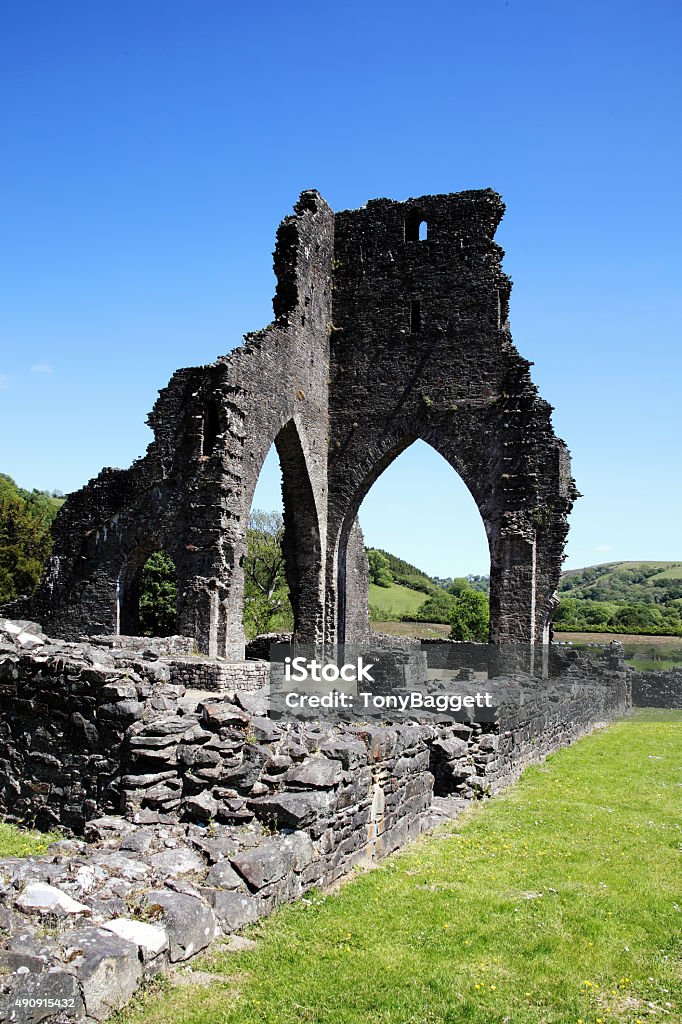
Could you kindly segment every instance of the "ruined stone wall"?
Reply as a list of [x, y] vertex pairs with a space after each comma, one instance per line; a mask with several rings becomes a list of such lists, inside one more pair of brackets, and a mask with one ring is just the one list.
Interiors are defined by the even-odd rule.
[[[402, 816], [418, 815], [429, 806], [433, 784], [434, 743], [457, 741], [446, 758], [441, 746], [437, 762], [452, 761], [459, 780], [449, 791], [464, 797], [505, 784], [530, 760], [576, 738], [596, 721], [609, 720], [629, 706], [627, 675], [617, 651], [572, 659], [558, 678], [547, 681], [524, 673], [498, 677], [484, 684], [495, 696], [495, 715], [488, 723], [453, 723], [444, 718], [423, 716], [412, 723], [386, 716], [385, 724], [279, 721], [267, 717], [267, 688], [252, 693], [242, 688], [233, 668], [229, 690], [210, 696], [197, 693], [205, 679], [202, 659], [183, 659], [180, 683], [175, 660], [111, 653], [90, 645], [52, 645], [48, 642], [36, 650], [0, 651], [0, 813], [47, 828], [60, 824], [81, 833], [89, 819], [108, 814], [124, 814], [131, 822], [214, 820], [231, 825], [274, 820], [280, 828], [330, 829], [330, 849], [343, 842], [365, 848], [371, 820], [364, 814], [376, 796], [377, 779], [381, 779], [382, 829], [390, 832]], [[244, 666], [244, 684], [252, 688], [255, 674]], [[265, 663], [253, 663], [253, 671], [262, 671]]]
[[269, 663], [265, 661], [253, 661], [227, 662], [223, 660], [193, 657], [181, 658], [176, 656], [165, 660], [170, 672], [169, 682], [179, 684], [185, 688], [220, 693], [237, 688], [244, 691], [260, 690], [269, 680]]
[[[491, 551], [491, 639], [495, 642], [547, 641], [570, 509], [576, 495], [567, 450], [552, 432], [549, 406], [539, 398], [526, 362], [512, 344], [508, 321], [510, 282], [501, 269], [502, 250], [492, 240], [504, 208], [496, 192], [481, 190], [397, 202], [376, 199], [361, 209], [334, 214], [317, 192], [304, 192], [276, 234], [274, 322], [211, 365], [179, 370], [161, 394], [148, 420], [155, 437], [145, 456], [126, 471], [108, 469], [65, 502], [54, 523], [55, 551], [38, 594], [19, 612], [39, 620], [51, 633], [74, 640], [83, 634], [138, 632], [139, 576], [145, 560], [155, 550], [164, 549], [176, 563], [179, 587], [177, 632], [195, 638], [200, 652], [238, 662], [243, 659], [243, 562], [252, 497], [265, 456], [274, 441], [281, 463], [285, 529], [284, 545], [297, 640], [348, 643], [367, 635], [366, 562], [356, 515], [364, 495], [391, 461], [419, 437], [436, 449], [461, 476], [481, 511]], [[428, 224], [428, 238], [419, 240], [419, 222]]]
[[31, 606], [32, 613], [51, 632], [72, 640], [89, 633], [135, 633], [136, 582], [145, 559], [157, 548], [166, 551], [176, 563], [179, 586], [178, 632], [195, 637], [202, 652], [241, 660], [244, 644], [242, 625], [243, 576], [241, 567], [252, 497], [263, 461], [274, 441], [282, 464], [289, 583], [301, 639], [314, 639], [323, 632], [323, 589], [328, 401], [328, 328], [330, 317], [333, 215], [319, 195], [305, 192], [294, 212], [279, 228], [275, 259], [278, 287], [274, 303], [276, 319], [270, 327], [246, 338], [244, 345], [212, 365], [178, 371], [161, 394], [148, 420], [155, 436], [146, 455], [128, 471], [108, 470], [68, 499], [54, 523], [55, 553], [42, 586]]
[[677, 710], [682, 710], [682, 668], [674, 668], [666, 670], [638, 671], [631, 670], [631, 681], [633, 706], [639, 708], [659, 708]]
[[[545, 640], [567, 527], [566, 517], [575, 495], [566, 448], [552, 433], [549, 406], [539, 398], [529, 375], [529, 365], [512, 345], [507, 316], [511, 283], [501, 270], [502, 250], [492, 240], [504, 208], [498, 195], [487, 190], [443, 196], [428, 196], [402, 203], [376, 199], [361, 209], [336, 214], [332, 349], [329, 546], [328, 565], [335, 551], [342, 578], [345, 542], [362, 498], [386, 466], [418, 437], [434, 447], [464, 480], [480, 510], [490, 544], [492, 639], [499, 642]], [[343, 578], [330, 591], [338, 590], [340, 620], [346, 619]], [[416, 225], [427, 225], [427, 238], [419, 240]], [[424, 513], [427, 521], [429, 497], [424, 498]]]
[[[142, 981], [168, 965], [190, 959], [217, 937], [230, 934], [316, 886], [326, 886], [358, 866], [390, 853], [472, 799], [491, 794], [517, 777], [523, 768], [629, 708], [628, 677], [617, 651], [570, 656], [560, 677], [548, 682], [523, 673], [490, 681], [498, 696], [498, 712], [489, 723], [438, 720], [382, 723], [287, 722], [268, 719], [265, 691], [198, 696], [202, 659], [183, 659], [187, 672], [194, 661], [197, 673], [191, 689], [170, 681], [174, 655], [163, 658], [148, 650], [51, 643], [21, 627], [0, 636], [0, 813], [12, 820], [32, 820], [42, 827], [62, 825], [88, 837], [88, 844], [68, 838], [52, 845], [43, 857], [0, 859], [0, 1015], [9, 1021], [38, 1024], [44, 1011], [34, 998], [60, 1000], [60, 1020], [100, 1021], [129, 1000]], [[17, 1016], [23, 998], [29, 1007]]]

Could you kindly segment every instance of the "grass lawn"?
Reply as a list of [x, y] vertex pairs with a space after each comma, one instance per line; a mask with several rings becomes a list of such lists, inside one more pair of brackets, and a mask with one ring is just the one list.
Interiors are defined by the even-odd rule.
[[391, 621], [372, 621], [371, 628], [374, 632], [397, 636], [406, 636], [416, 638], [448, 638], [451, 629], [449, 625], [438, 623], [407, 623]]
[[369, 587], [368, 604], [381, 611], [383, 619], [389, 620], [404, 614], [413, 614], [428, 599], [429, 595], [395, 583], [386, 588], [378, 586], [372, 583]]
[[62, 838], [60, 834], [54, 833], [47, 834], [21, 829], [7, 823], [0, 821], [0, 857], [6, 857], [17, 856], [21, 857], [41, 854], [45, 852], [49, 844]]
[[245, 953], [217, 953], [197, 965], [224, 978], [206, 987], [169, 988], [143, 996], [135, 1008], [117, 1017], [119, 1024], [417, 1024], [593, 1024], [682, 1021], [682, 869], [682, 725], [678, 717], [671, 721], [623, 722], [595, 734], [528, 770], [513, 788], [343, 886], [335, 895], [313, 894], [249, 930], [257, 946]]

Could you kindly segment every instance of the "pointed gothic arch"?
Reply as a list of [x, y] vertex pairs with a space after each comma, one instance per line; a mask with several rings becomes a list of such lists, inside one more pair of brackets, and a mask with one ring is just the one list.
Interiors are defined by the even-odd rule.
[[[347, 504], [338, 536], [335, 554], [338, 599], [336, 629], [339, 644], [354, 638], [349, 630], [350, 601], [359, 601], [361, 597], [348, 582], [347, 570], [349, 541], [352, 536], [362, 502], [377, 481], [396, 460], [416, 442], [421, 441], [441, 455], [468, 490], [477, 508], [487, 536], [489, 548], [491, 536], [495, 533], [492, 524], [488, 522], [475, 492], [476, 484], [467, 481], [467, 467], [460, 461], [448, 456], [441, 450], [442, 446], [433, 438], [429, 439], [414, 433], [407, 433], [398, 440], [386, 437], [383, 452], [374, 462], [367, 465], [364, 474]], [[351, 617], [357, 622], [357, 611]]]

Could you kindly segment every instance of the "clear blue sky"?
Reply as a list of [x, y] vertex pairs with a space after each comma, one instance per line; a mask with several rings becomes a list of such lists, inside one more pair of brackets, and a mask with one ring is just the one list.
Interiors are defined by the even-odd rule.
[[[514, 285], [510, 318], [516, 346], [532, 361], [539, 390], [556, 408], [554, 424], [573, 452], [575, 477], [584, 496], [573, 512], [568, 567], [621, 558], [682, 559], [680, 287], [680, 64], [682, 7], [674, 0], [597, 0], [558, 4], [529, 0], [258, 4], [158, 1], [26, 3], [5, 5], [0, 19], [3, 147], [0, 180], [0, 468], [26, 487], [76, 489], [106, 465], [124, 466], [143, 453], [151, 437], [144, 418], [175, 368], [211, 361], [271, 319], [273, 233], [303, 188], [316, 187], [336, 209], [355, 207], [378, 195], [396, 198], [490, 186], [501, 192], [509, 208], [498, 235]], [[386, 472], [367, 498], [360, 515], [368, 539], [441, 576], [487, 570], [487, 555], [479, 516], [458, 478], [427, 448], [414, 446]], [[275, 474], [266, 472], [257, 503], [268, 508], [277, 500]]]

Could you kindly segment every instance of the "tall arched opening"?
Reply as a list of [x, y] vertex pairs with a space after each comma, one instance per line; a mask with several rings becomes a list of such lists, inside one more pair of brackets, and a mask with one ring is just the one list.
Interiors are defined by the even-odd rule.
[[[397, 616], [416, 614], [426, 600], [433, 596], [440, 620], [450, 606], [450, 590], [458, 588], [455, 580], [467, 579], [470, 588], [486, 594], [490, 573], [489, 529], [478, 504], [459, 471], [434, 445], [414, 436], [408, 436], [390, 448], [368, 473], [349, 504], [340, 533], [337, 552], [338, 596], [337, 635], [340, 643], [356, 635], [359, 615], [356, 605], [362, 599], [349, 571], [349, 553], [352, 549], [353, 527], [357, 517], [367, 549], [381, 549], [411, 565], [435, 581], [432, 591], [416, 589], [409, 569], [392, 566], [391, 575], [403, 576], [386, 596], [385, 606]], [[374, 600], [382, 597], [376, 586], [372, 589]], [[443, 636], [449, 634], [449, 625], [440, 631]], [[370, 587], [373, 572], [370, 564]]]
[[[318, 508], [308, 468], [308, 457], [296, 423], [290, 419], [276, 435], [269, 450], [263, 451], [254, 489], [245, 497], [247, 527], [243, 532], [239, 551], [235, 551], [235, 571], [228, 601], [232, 608], [233, 621], [238, 615], [240, 627], [248, 641], [256, 632], [291, 631], [300, 642], [316, 642], [323, 635], [324, 619], [323, 584], [324, 574], [323, 547]], [[273, 482], [279, 464], [281, 498], [277, 501]]]

